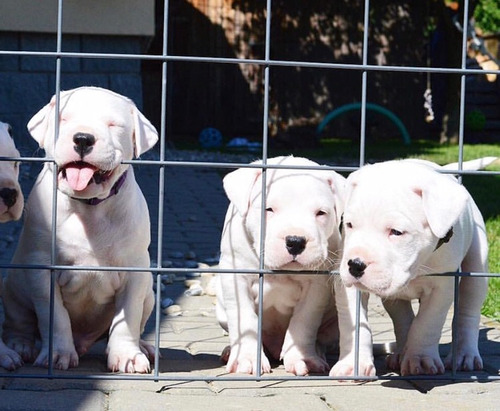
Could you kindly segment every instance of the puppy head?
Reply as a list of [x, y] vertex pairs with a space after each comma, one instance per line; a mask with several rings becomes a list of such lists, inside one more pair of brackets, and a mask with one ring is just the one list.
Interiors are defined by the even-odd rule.
[[[340, 248], [340, 237], [338, 226], [342, 212], [342, 202], [344, 178], [333, 171], [326, 170], [286, 169], [270, 169], [266, 172], [265, 239], [264, 261], [266, 268], [278, 270], [314, 270], [328, 265]], [[255, 253], [260, 256], [261, 211], [262, 197], [262, 168], [242, 168], [228, 174], [224, 179], [224, 188], [230, 200], [244, 221], [245, 227]], [[268, 165], [297, 166], [318, 166], [318, 164], [306, 159], [291, 156], [268, 159]], [[259, 161], [251, 164], [263, 164]]]
[[[109, 90], [96, 87], [82, 87], [60, 93], [58, 128], [55, 123], [56, 116], [55, 112], [56, 96], [28, 122], [28, 129], [33, 137], [46, 152], [49, 157], [53, 157], [58, 167], [58, 188], [63, 192], [73, 197], [80, 198], [106, 197], [116, 181], [129, 166], [120, 163], [139, 156], [154, 146], [159, 138], [156, 130], [137, 108], [131, 100]], [[57, 141], [53, 141], [58, 130]]]
[[[19, 162], [15, 161], [0, 161], [0, 222], [5, 222], [13, 220], [18, 220], [21, 216], [24, 206], [24, 198], [18, 181], [19, 173]], [[0, 157], [20, 157], [20, 152], [16, 149], [12, 135], [11, 128], [7, 123], [0, 122]]]
[[[403, 161], [392, 161], [364, 167], [348, 176], [346, 187], [346, 198], [344, 216], [344, 251], [340, 269], [341, 277], [347, 286], [354, 285], [382, 296], [390, 296], [404, 288], [414, 278], [428, 273], [435, 268], [425, 265], [433, 253], [444, 253], [442, 260], [448, 260], [447, 265], [456, 269], [460, 261], [452, 261], [453, 252], [448, 247], [457, 239], [453, 237], [450, 243], [439, 250], [435, 250], [440, 238], [444, 238], [467, 208], [470, 196], [465, 189], [452, 177], [438, 173], [435, 169], [422, 164]], [[446, 267], [434, 267], [440, 269]]]

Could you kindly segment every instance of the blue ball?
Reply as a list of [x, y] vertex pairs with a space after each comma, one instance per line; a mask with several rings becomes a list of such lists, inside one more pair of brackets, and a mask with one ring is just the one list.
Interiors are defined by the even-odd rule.
[[223, 138], [221, 132], [215, 128], [209, 127], [202, 130], [199, 135], [199, 141], [200, 145], [204, 148], [217, 148], [221, 146]]

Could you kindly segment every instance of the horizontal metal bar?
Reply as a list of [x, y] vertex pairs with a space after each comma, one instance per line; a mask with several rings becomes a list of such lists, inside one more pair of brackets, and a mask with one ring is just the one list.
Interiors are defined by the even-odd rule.
[[[290, 275], [339, 275], [339, 271], [327, 271], [323, 270], [313, 271], [288, 271], [261, 269], [223, 269], [210, 267], [206, 268], [194, 268], [154, 267], [106, 266], [84, 266], [40, 264], [0, 264], [0, 268], [11, 269], [48, 270], [94, 271], [115, 272], [115, 271], [130, 272], [142, 272], [147, 271], [157, 273], [202, 273], [225, 274], [257, 274]], [[430, 273], [424, 276], [473, 277], [500, 277], [500, 273], [472, 272], [448, 272], [446, 273]]]
[[[127, 164], [141, 166], [174, 167], [215, 168], [227, 169], [244, 168], [269, 169], [311, 170], [320, 170], [318, 171], [330, 170], [340, 172], [352, 172], [358, 170], [360, 166], [332, 166], [328, 165], [306, 166], [295, 165], [265, 164], [218, 162], [185, 161], [169, 160], [145, 160], [136, 159], [123, 161], [119, 164]], [[500, 170], [454, 170], [436, 169], [439, 173], [457, 175], [476, 175], [493, 176], [500, 175]], [[55, 163], [54, 159], [35, 157], [0, 157], [0, 161], [36, 162], [43, 163], [47, 162]]]
[[49, 375], [35, 374], [24, 374], [0, 373], [0, 378], [39, 379], [68, 380], [119, 380], [142, 381], [153, 381], [157, 382], [168, 381], [179, 381], [188, 382], [203, 381], [208, 382], [227, 381], [246, 381], [250, 382], [271, 381], [364, 381], [386, 381], [393, 380], [416, 381], [475, 381], [479, 382], [500, 381], [500, 375], [469, 375], [465, 376], [457, 375], [452, 376], [447, 374], [439, 375], [418, 375], [410, 376], [386, 375], [370, 377], [366, 376], [337, 376], [337, 377], [318, 375], [300, 376], [283, 376], [263, 375], [258, 377], [250, 375], [246, 376], [225, 374], [216, 376], [210, 376], [172, 375], [158, 376], [142, 374], [100, 374], [78, 375], [54, 374]]
[[161, 62], [180, 62], [205, 63], [258, 65], [269, 67], [294, 67], [326, 69], [368, 71], [391, 72], [428, 73], [447, 74], [469, 74], [473, 75], [496, 74], [500, 74], [500, 70], [452, 68], [419, 66], [383, 66], [368, 64], [356, 64], [334, 63], [315, 62], [295, 60], [252, 59], [213, 57], [170, 55], [126, 54], [114, 53], [95, 53], [43, 51], [18, 51], [0, 50], [0, 55], [12, 56], [66, 58], [112, 59], [154, 60]]

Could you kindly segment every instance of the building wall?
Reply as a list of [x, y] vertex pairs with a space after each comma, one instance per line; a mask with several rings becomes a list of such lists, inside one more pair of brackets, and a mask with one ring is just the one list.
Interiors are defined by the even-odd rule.
[[[150, 36], [154, 34], [154, 0], [63, 0], [63, 33], [80, 34], [125, 35]], [[58, 0], [2, 0], [0, 16], [0, 30], [7, 31], [39, 32], [52, 33], [56, 32]]]
[[[1, 51], [53, 52], [57, 50], [56, 28], [57, 0], [2, 0], [0, 19], [0, 120], [8, 122], [13, 126], [18, 146], [25, 147], [28, 153], [36, 149], [36, 143], [30, 138], [25, 125], [35, 113], [48, 102], [55, 91], [56, 70], [56, 58], [52, 57], [1, 54]], [[62, 51], [89, 53], [116, 53], [139, 54], [145, 53], [154, 29], [154, 0], [105, 0], [65, 0], [63, 4], [63, 23]], [[62, 57], [61, 62], [61, 90], [87, 85], [105, 87], [129, 97], [142, 109], [141, 61], [129, 59], [96, 59], [80, 57]]]

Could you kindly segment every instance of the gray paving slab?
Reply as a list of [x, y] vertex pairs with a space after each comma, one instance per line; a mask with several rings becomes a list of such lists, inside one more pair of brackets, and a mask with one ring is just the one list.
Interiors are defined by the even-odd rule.
[[[183, 280], [164, 287], [163, 296], [171, 298], [180, 306], [181, 316], [170, 316], [160, 313], [160, 354], [157, 381], [151, 376], [125, 376], [124, 380], [106, 370], [105, 341], [99, 342], [83, 357], [77, 369], [55, 373], [55, 378], [48, 379], [46, 370], [27, 365], [12, 373], [0, 371], [0, 409], [27, 410], [77, 409], [82, 410], [194, 410], [287, 410], [291, 409], [324, 410], [386, 410], [390, 408], [421, 410], [427, 409], [486, 410], [498, 409], [500, 398], [500, 381], [472, 382], [405, 380], [382, 380], [365, 383], [341, 382], [329, 380], [315, 380], [312, 376], [304, 380], [280, 381], [269, 380], [259, 381], [237, 380], [238, 376], [231, 376], [229, 381], [217, 379], [228, 376], [218, 357], [228, 342], [228, 337], [216, 322], [213, 295], [186, 296]], [[174, 264], [185, 262], [187, 254], [193, 262], [216, 256], [221, 228], [227, 201], [222, 190], [220, 171], [195, 170], [187, 168], [169, 168], [166, 195], [162, 260], [169, 260]], [[485, 363], [485, 371], [472, 376], [498, 376], [500, 371], [500, 328], [496, 322], [484, 319], [481, 326], [480, 347]], [[380, 348], [394, 340], [392, 324], [379, 299], [371, 297], [369, 315], [376, 346]], [[142, 166], [137, 175], [149, 204], [153, 221], [158, 218], [157, 170]], [[19, 222], [0, 225], [0, 262], [9, 263], [20, 229]], [[451, 337], [451, 311], [441, 339], [441, 351], [444, 355], [449, 349]], [[145, 339], [153, 341], [155, 330], [155, 314], [146, 326]], [[384, 367], [384, 358], [381, 354], [376, 360], [379, 377], [390, 375]], [[271, 377], [287, 376], [281, 364], [275, 364]], [[159, 231], [153, 222], [153, 259], [158, 255], [156, 236]], [[32, 184], [31, 174], [25, 173], [23, 186]]]

